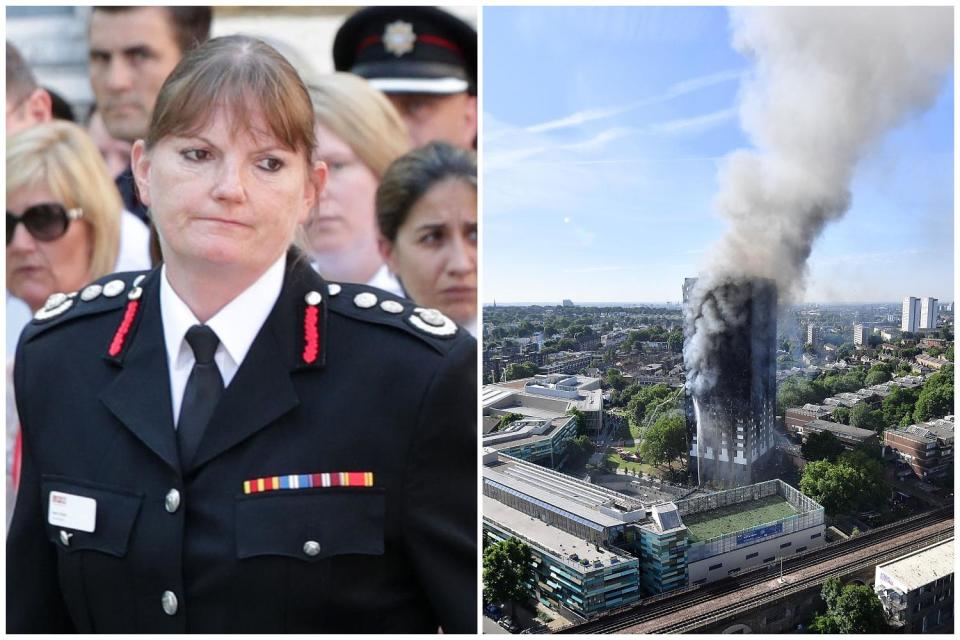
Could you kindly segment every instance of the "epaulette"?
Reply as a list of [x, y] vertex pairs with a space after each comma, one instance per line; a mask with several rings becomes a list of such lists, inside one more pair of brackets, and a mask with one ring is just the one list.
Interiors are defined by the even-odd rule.
[[138, 271], [111, 274], [95, 281], [76, 291], [69, 293], [54, 293], [47, 300], [41, 309], [36, 312], [33, 319], [24, 330], [24, 340], [29, 340], [62, 324], [81, 318], [116, 310], [124, 307], [129, 301], [139, 298], [141, 291], [139, 285], [149, 272], [145, 271]]
[[425, 341], [442, 353], [449, 351], [451, 339], [466, 332], [438, 310], [421, 307], [411, 300], [399, 297], [389, 292], [365, 285], [328, 283], [328, 309], [332, 312], [366, 322], [396, 327]]

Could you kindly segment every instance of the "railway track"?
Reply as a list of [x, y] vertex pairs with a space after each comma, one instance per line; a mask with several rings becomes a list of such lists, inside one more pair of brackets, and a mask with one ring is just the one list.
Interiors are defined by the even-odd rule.
[[[779, 574], [781, 563], [773, 562], [748, 571], [737, 577], [711, 584], [686, 588], [647, 598], [630, 607], [612, 611], [597, 619], [564, 628], [556, 633], [613, 633], [685, 610], [700, 604], [718, 600], [728, 594], [769, 581]], [[784, 560], [782, 565], [784, 575], [819, 565], [838, 558], [851, 555], [863, 549], [951, 519], [954, 509], [950, 506], [914, 516], [870, 531], [844, 541], [838, 541]], [[691, 620], [655, 629], [657, 633], [677, 633], [703, 626], [706, 619], [718, 620], [755, 606], [764, 600], [778, 599], [796, 591], [794, 587], [808, 588], [812, 582], [837, 571], [836, 567], [803, 580], [731, 605], [730, 610], [720, 609]], [[853, 564], [882, 561], [872, 556], [868, 558], [858, 558]], [[939, 534], [931, 534], [918, 543], [934, 538]], [[903, 550], [896, 550], [888, 553], [899, 554]], [[843, 571], [852, 569], [844, 566]]]

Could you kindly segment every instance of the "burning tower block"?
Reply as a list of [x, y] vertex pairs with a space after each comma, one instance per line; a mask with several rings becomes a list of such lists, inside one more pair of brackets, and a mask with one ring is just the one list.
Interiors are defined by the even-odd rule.
[[688, 390], [694, 423], [691, 429], [690, 469], [695, 471], [699, 484], [728, 489], [763, 480], [763, 471], [774, 448], [773, 430], [776, 402], [776, 335], [777, 293], [775, 284], [771, 280], [753, 279], [721, 282], [689, 296], [686, 316], [688, 343], [695, 330], [708, 332], [698, 338], [696, 363], [697, 382], [690, 384], [691, 368], [688, 362]]

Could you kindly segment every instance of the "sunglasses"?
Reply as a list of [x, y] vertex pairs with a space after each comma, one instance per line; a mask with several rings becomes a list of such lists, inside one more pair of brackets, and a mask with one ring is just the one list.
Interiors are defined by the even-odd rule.
[[83, 216], [83, 210], [79, 208], [66, 209], [61, 203], [45, 203], [32, 206], [25, 210], [19, 217], [8, 210], [6, 214], [7, 226], [6, 244], [9, 245], [14, 235], [17, 225], [22, 222], [27, 230], [34, 239], [44, 242], [50, 242], [63, 236], [68, 229], [71, 221], [79, 219]]

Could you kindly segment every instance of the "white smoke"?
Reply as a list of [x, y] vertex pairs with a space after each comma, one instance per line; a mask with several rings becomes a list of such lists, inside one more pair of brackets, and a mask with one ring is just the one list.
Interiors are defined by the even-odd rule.
[[849, 185], [857, 162], [885, 132], [933, 103], [953, 63], [953, 16], [951, 7], [917, 8], [904, 7], [800, 8], [751, 7], [730, 9], [734, 47], [756, 63], [741, 87], [740, 120], [756, 148], [736, 151], [726, 158], [719, 173], [721, 186], [714, 205], [731, 225], [708, 259], [705, 276], [699, 278], [687, 310], [687, 339], [684, 354], [688, 378], [703, 390], [712, 386], [712, 375], [707, 366], [713, 336], [738, 325], [743, 314], [715, 299], [704, 306], [704, 296], [722, 282], [766, 277], [776, 282], [781, 302], [791, 302], [803, 292], [807, 261], [814, 242], [828, 222], [841, 217], [850, 205]]

